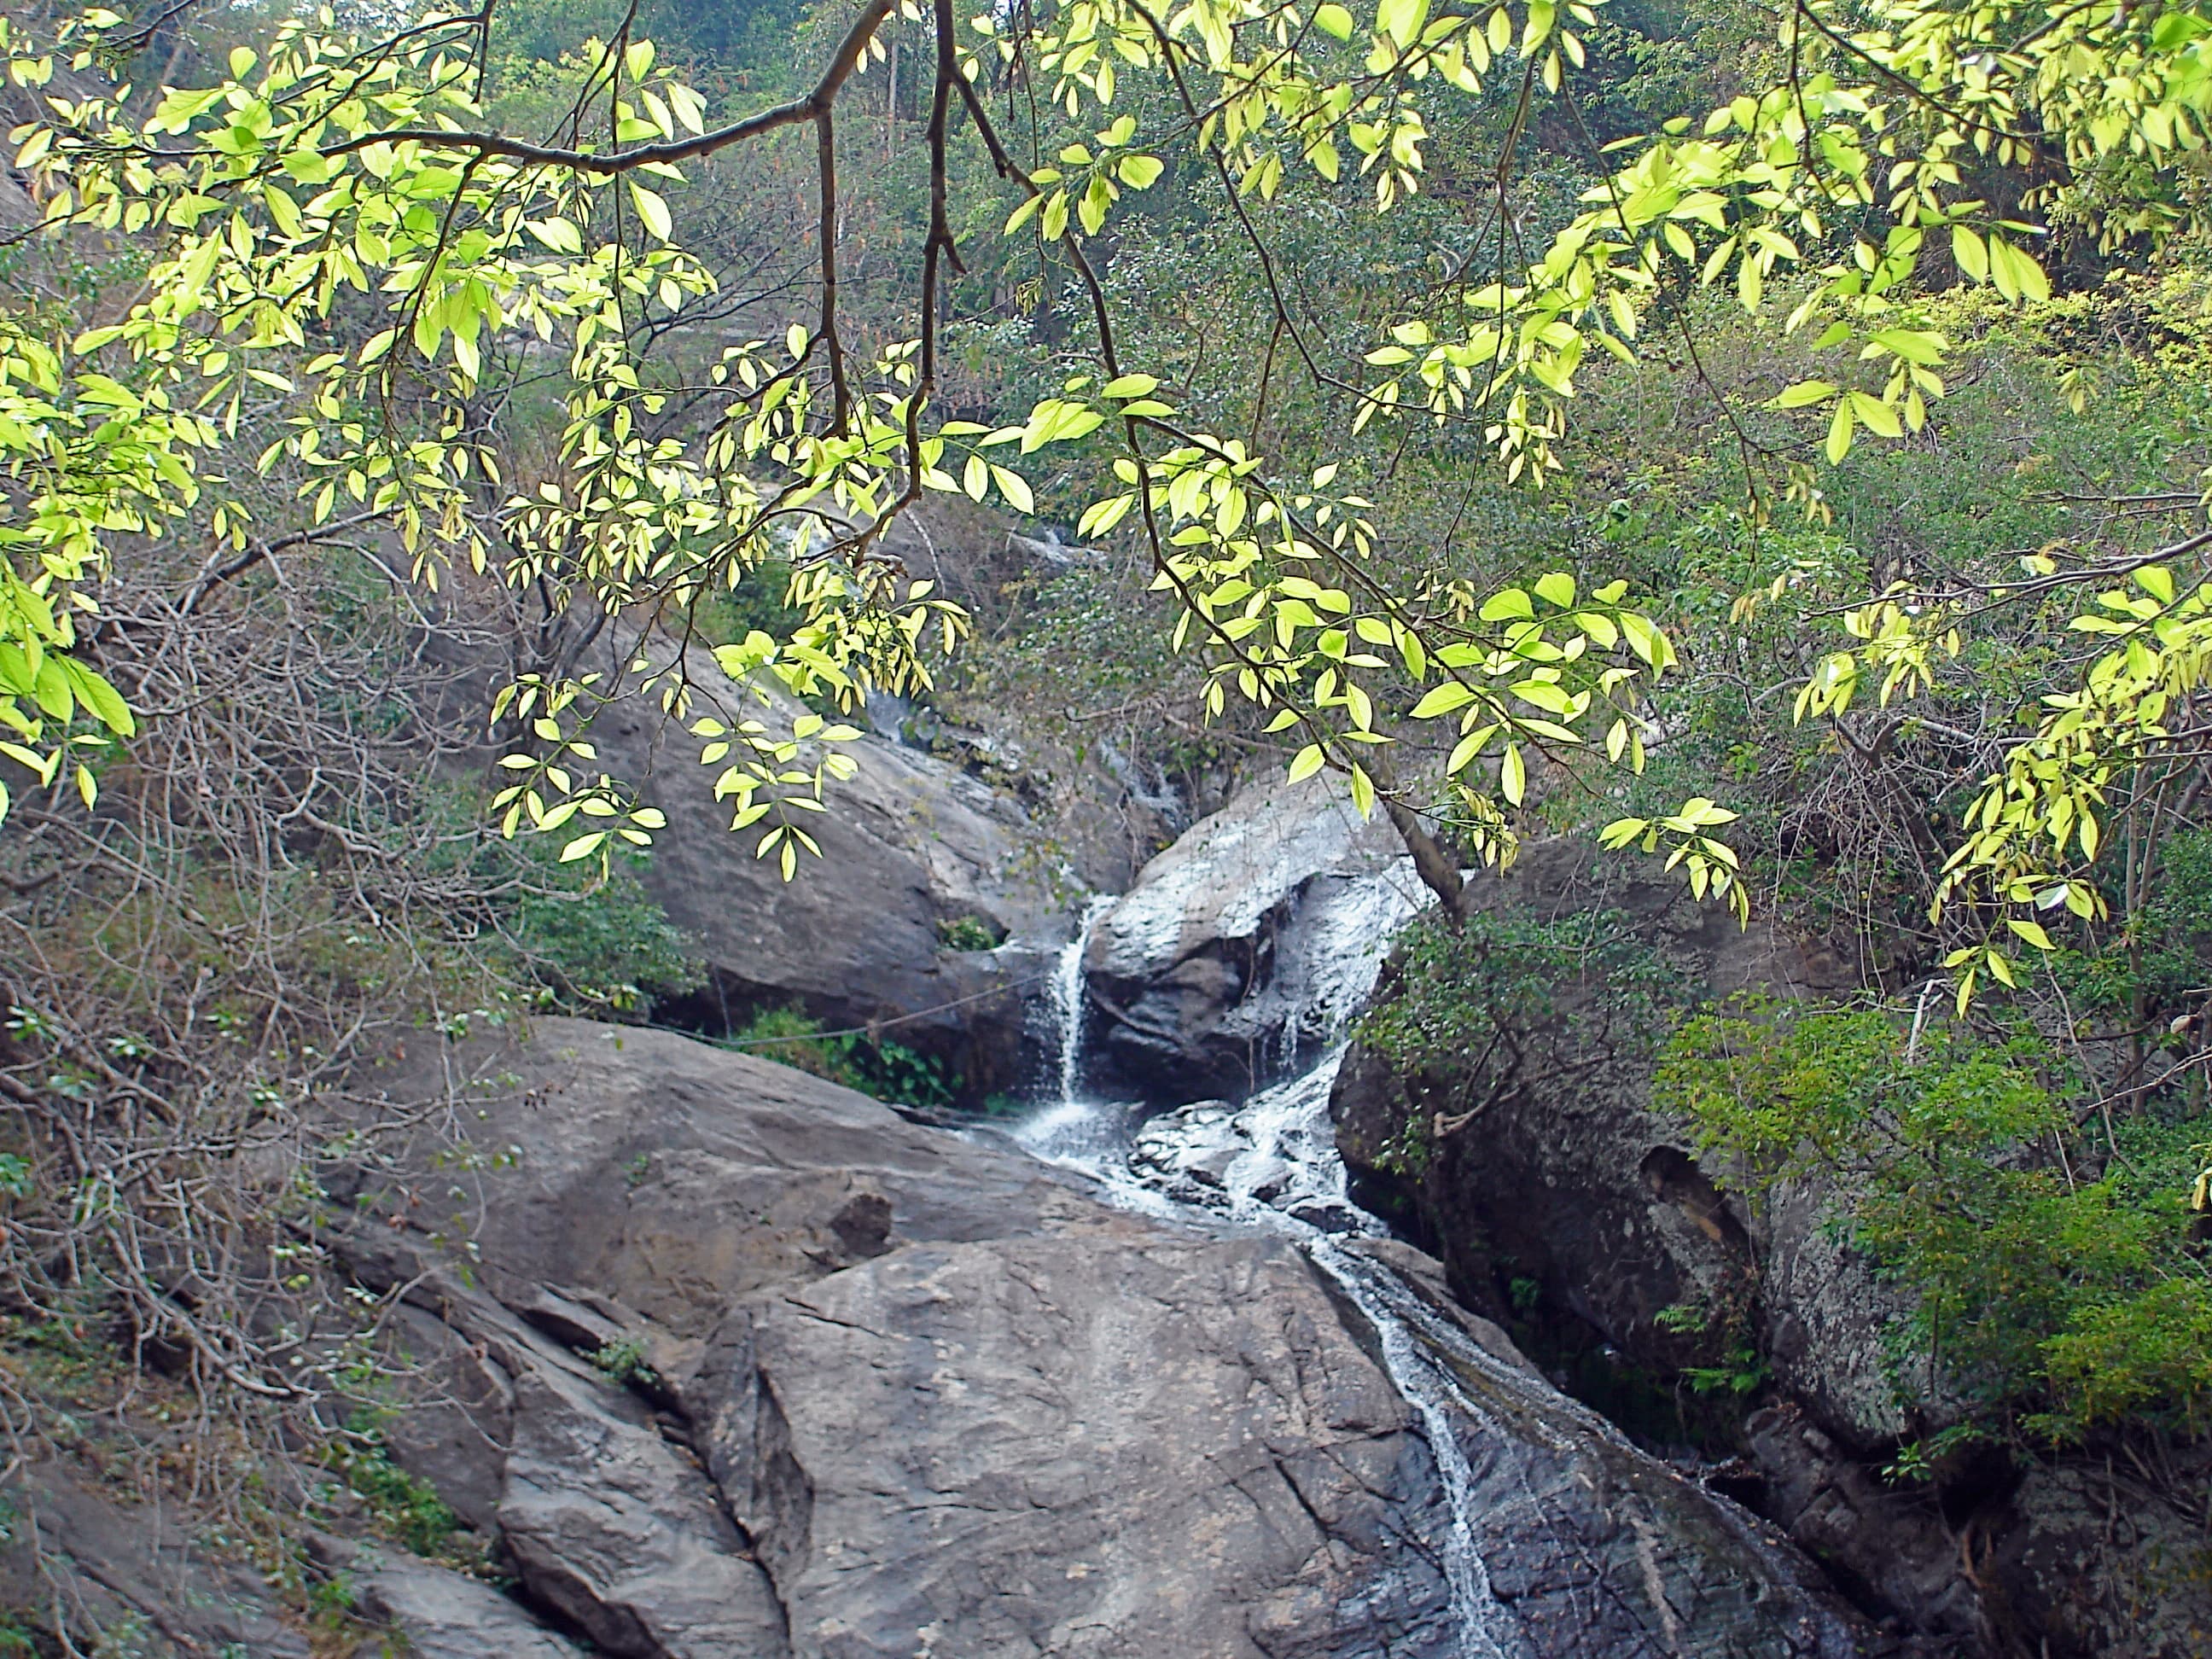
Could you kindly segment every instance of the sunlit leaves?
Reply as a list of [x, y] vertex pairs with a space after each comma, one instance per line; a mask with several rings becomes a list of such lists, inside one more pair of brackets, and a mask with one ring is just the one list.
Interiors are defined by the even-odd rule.
[[1730, 847], [1712, 832], [1738, 816], [1706, 798], [1692, 798], [1675, 813], [1656, 818], [1627, 817], [1610, 823], [1600, 833], [1601, 844], [1617, 851], [1636, 848], [1648, 854], [1667, 851], [1666, 869], [1686, 868], [1694, 896], [1723, 898], [1741, 921], [1748, 918], [1750, 900], [1741, 878], [1738, 857]]
[[[870, 532], [905, 483], [945, 489], [975, 474], [1018, 511], [1035, 504], [1019, 472], [977, 453], [1025, 436], [909, 420], [914, 346], [886, 347], [863, 401], [823, 397], [830, 370], [819, 340], [794, 325], [782, 361], [762, 341], [734, 348], [714, 372], [728, 398], [699, 433], [665, 434], [665, 392], [633, 348], [641, 320], [678, 313], [714, 282], [679, 246], [670, 167], [657, 162], [621, 176], [536, 166], [430, 136], [478, 118], [466, 23], [435, 21], [368, 51], [323, 21], [283, 23], [264, 54], [234, 54], [220, 85], [164, 94], [135, 131], [122, 108], [94, 96], [15, 135], [59, 221], [160, 235], [143, 297], [74, 343], [104, 371], [32, 337], [1, 352], [0, 428], [13, 416], [45, 458], [15, 469], [19, 485], [56, 479], [43, 547], [16, 530], [9, 549], [45, 567], [33, 579], [9, 565], [0, 593], [0, 680], [19, 678], [11, 752], [51, 784], [76, 749], [134, 726], [110, 684], [70, 656], [71, 615], [112, 532], [151, 531], [198, 505], [229, 556], [247, 546], [244, 516], [219, 498], [205, 503], [194, 454], [229, 439], [245, 396], [275, 397], [284, 436], [258, 457], [261, 471], [298, 478], [309, 523], [386, 522], [428, 584], [450, 557], [617, 617], [679, 607], [748, 579], [771, 554], [788, 562], [797, 633], [720, 665], [735, 685], [856, 703], [870, 689], [926, 682], [925, 649], [947, 647], [965, 625], [959, 611], [870, 551]], [[615, 696], [656, 695], [678, 715], [689, 707], [682, 666], [640, 656], [608, 683], [525, 680], [508, 689], [495, 714], [520, 732], [495, 807], [502, 830], [556, 836], [571, 862], [649, 842], [659, 820], [601, 772], [587, 735], [592, 710]], [[754, 747], [767, 770], [717, 786], [775, 816], [765, 851], [786, 866], [811, 843], [790, 817], [849, 771], [849, 727], [802, 715], [787, 736], [741, 732], [714, 741]], [[564, 408], [557, 456], [542, 475], [508, 482], [471, 407], [499, 355], [541, 347]], [[634, 40], [618, 56], [587, 42], [574, 65], [614, 89], [601, 142], [620, 146], [704, 130], [706, 106]], [[1082, 405], [1049, 412], [1024, 447], [1074, 437], [1103, 416]], [[1158, 178], [1153, 157], [1119, 156], [1132, 186]], [[326, 326], [339, 304], [369, 308], [366, 330]], [[48, 441], [85, 421], [100, 452]], [[39, 626], [11, 630], [4, 606], [12, 591]], [[781, 751], [792, 742], [826, 751], [809, 764]], [[20, 52], [11, 68], [19, 83], [39, 75]]]
[[673, 230], [672, 216], [664, 199], [657, 193], [633, 179], [629, 184], [629, 193], [641, 221], [650, 233], [659, 241], [665, 242], [671, 239]]
[[[2044, 951], [2054, 948], [2045, 917], [2069, 915], [2087, 921], [2105, 915], [2108, 903], [2094, 877], [2116, 814], [2133, 793], [2132, 777], [2172, 748], [2172, 714], [2212, 684], [2212, 589], [2179, 582], [2171, 566], [2149, 562], [2127, 570], [2068, 623], [2071, 633], [2105, 641], [2105, 651], [2087, 662], [2075, 689], [2046, 696], [2029, 732], [2005, 746], [2000, 768], [1986, 778], [1963, 815], [1960, 837], [1944, 860], [1931, 909], [1935, 918], [1984, 916], [1990, 928]], [[1797, 719], [1848, 720], [1871, 680], [1878, 709], [1905, 708], [1935, 689], [1940, 674], [1960, 653], [1958, 601], [1936, 602], [1902, 591], [1844, 616], [1852, 648], [1826, 653], [1797, 692]], [[1957, 949], [1949, 960], [1963, 1007], [1979, 984], [2014, 982], [2014, 963], [2007, 945], [1986, 941]], [[2024, 562], [2045, 581], [2057, 574], [2053, 561], [2039, 556]]]

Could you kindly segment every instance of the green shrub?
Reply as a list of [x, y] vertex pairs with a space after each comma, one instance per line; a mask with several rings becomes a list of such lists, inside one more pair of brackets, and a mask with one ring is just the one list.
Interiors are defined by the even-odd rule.
[[523, 892], [514, 902], [507, 939], [521, 966], [540, 985], [545, 1000], [566, 1011], [641, 1012], [653, 1002], [696, 989], [704, 980], [694, 943], [674, 927], [632, 871], [617, 866], [603, 882], [572, 874], [585, 866], [550, 866], [550, 842], [540, 884]]
[[1593, 1030], [1602, 1028], [1629, 1051], [1645, 1051], [1677, 995], [1678, 979], [1650, 946], [1636, 937], [1631, 920], [1615, 910], [1578, 911], [1553, 918], [1505, 908], [1475, 914], [1456, 932], [1428, 917], [1411, 927], [1397, 958], [1395, 993], [1369, 1012], [1359, 1025], [1358, 1039], [1405, 1074], [1441, 1070], [1462, 1075], [1472, 1087], [1482, 1068], [1468, 1062], [1487, 1051], [1499, 1032], [1525, 1032], [1557, 1017], [1571, 1000], [1580, 1020]]
[[958, 1082], [940, 1062], [896, 1042], [872, 1042], [858, 1032], [830, 1032], [795, 1004], [761, 1010], [726, 1041], [730, 1045], [883, 1100], [925, 1107], [949, 1107], [957, 1096]]
[[2144, 1419], [2195, 1433], [2212, 1417], [2212, 1293], [2187, 1200], [2197, 1147], [2212, 1136], [2212, 1120], [2183, 1114], [2143, 1115], [2118, 1125], [2110, 1157], [2100, 1160], [2075, 1127], [2083, 1086], [2047, 1039], [2024, 1024], [1989, 1031], [1912, 1020], [1908, 1012], [1878, 1006], [1809, 1006], [1746, 1000], [1687, 1020], [1666, 1045], [1654, 1084], [1656, 1103], [1689, 1115], [1719, 1176], [1759, 1200], [1778, 1182], [1821, 1171], [1835, 1179], [1839, 1217], [1879, 1268], [1914, 1292], [1915, 1310], [1897, 1333], [1903, 1358], [1934, 1368], [2024, 1431], [2051, 1441], [2075, 1438], [2095, 1425]]
[[996, 949], [1000, 940], [989, 925], [975, 916], [969, 915], [939, 921], [937, 925], [938, 935], [945, 948], [956, 951], [982, 951]]
[[592, 1364], [614, 1383], [623, 1386], [634, 1380], [649, 1386], [658, 1382], [657, 1374], [647, 1360], [644, 1341], [634, 1336], [625, 1336], [604, 1345], [588, 1356]]
[[440, 1498], [433, 1486], [392, 1464], [382, 1434], [371, 1416], [356, 1416], [344, 1434], [334, 1439], [325, 1450], [324, 1461], [363, 1502], [376, 1529], [411, 1553], [431, 1559], [451, 1559], [462, 1552], [457, 1547], [463, 1524], [456, 1512]]
[[428, 792], [416, 832], [432, 830], [435, 836], [420, 861], [430, 876], [464, 876], [473, 894], [454, 921], [469, 923], [484, 945], [488, 965], [552, 1010], [604, 1017], [608, 1011], [642, 1015], [654, 1002], [695, 990], [705, 979], [696, 942], [675, 927], [638, 878], [643, 857], [617, 858], [602, 878], [597, 860], [560, 862], [562, 836], [523, 835], [508, 841], [487, 826], [479, 793], [451, 787]]

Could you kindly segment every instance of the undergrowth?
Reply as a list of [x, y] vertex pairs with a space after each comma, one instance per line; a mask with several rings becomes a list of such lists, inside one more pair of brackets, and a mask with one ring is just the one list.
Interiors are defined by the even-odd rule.
[[880, 1100], [933, 1109], [949, 1108], [957, 1098], [960, 1082], [939, 1060], [894, 1041], [871, 1041], [861, 1033], [830, 1031], [795, 1004], [763, 1009], [726, 1040], [729, 1046], [822, 1078]]

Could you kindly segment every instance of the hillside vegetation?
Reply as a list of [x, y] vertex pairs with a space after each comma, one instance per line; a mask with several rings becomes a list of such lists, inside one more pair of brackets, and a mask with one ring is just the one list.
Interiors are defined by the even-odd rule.
[[[917, 1105], [977, 1104], [947, 1055], [763, 994], [745, 1006], [645, 884], [672, 810], [605, 735], [622, 710], [650, 716], [656, 775], [786, 881], [813, 882], [864, 732], [891, 725], [1021, 799], [1072, 870], [1109, 881], [1242, 779], [1327, 773], [1361, 813], [1387, 815], [1435, 897], [1363, 1040], [1452, 1113], [1476, 1109], [1497, 1039], [1548, 1018], [1570, 980], [1632, 1000], [1652, 1093], [1724, 1197], [1753, 1212], [1818, 1182], [1827, 1225], [1900, 1295], [1892, 1357], [1948, 1407], [1883, 1452], [1893, 1486], [2061, 1456], [2131, 1458], [2150, 1488], [2208, 1516], [2195, 1457], [2212, 1420], [2212, 17], [2188, 4], [1595, 0], [1070, 0], [985, 9], [947, 0], [485, 0], [480, 11], [249, 3], [15, 11], [4, 30], [13, 149], [0, 271], [0, 1427], [22, 1464], [67, 1453], [188, 1489], [307, 1605], [327, 1577], [301, 1551], [300, 1517], [343, 1515], [450, 1553], [451, 1516], [382, 1459], [390, 1301], [328, 1267], [326, 1179], [417, 1132], [363, 1079], [364, 1053], [557, 1013], [680, 1023]], [[1480, 877], [1561, 836], [1850, 964], [1837, 995], [1710, 999], [1657, 973], [1604, 911], [1523, 924], [1483, 908]], [[1674, 1309], [1654, 1386], [1727, 1404], [1697, 1431], [1723, 1456], [1772, 1373], [1741, 1309]], [[497, 1159], [448, 1101], [430, 1114], [459, 1170]], [[933, 923], [949, 952], [993, 951], [1003, 933], [963, 913]], [[1389, 1155], [1416, 1181], [1433, 1151], [1414, 1112]]]

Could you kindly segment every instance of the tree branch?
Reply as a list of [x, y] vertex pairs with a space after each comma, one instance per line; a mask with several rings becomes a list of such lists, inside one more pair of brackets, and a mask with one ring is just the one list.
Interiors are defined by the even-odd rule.
[[[530, 164], [609, 177], [655, 164], [670, 165], [705, 156], [785, 127], [816, 122], [825, 117], [846, 82], [859, 69], [871, 40], [891, 11], [891, 0], [869, 0], [847, 33], [822, 77], [806, 95], [699, 135], [611, 152], [536, 144], [501, 134], [412, 127], [373, 131], [321, 149], [321, 155], [335, 158], [379, 143], [417, 143], [443, 149], [469, 150], [484, 158], [503, 157]], [[193, 159], [203, 151], [149, 151], [156, 159]]]

